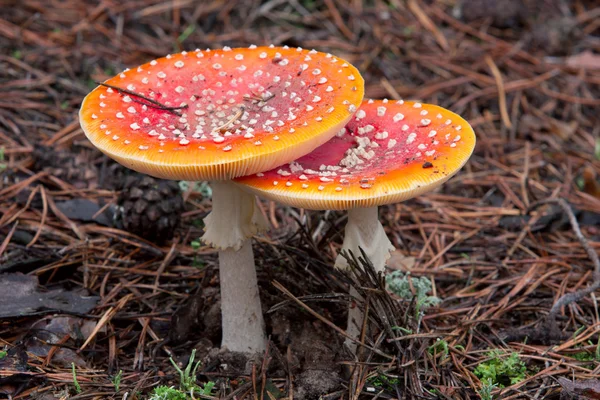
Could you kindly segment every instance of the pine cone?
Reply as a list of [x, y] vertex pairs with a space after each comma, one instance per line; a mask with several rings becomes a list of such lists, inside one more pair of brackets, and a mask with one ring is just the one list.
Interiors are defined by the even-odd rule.
[[117, 223], [121, 223], [123, 228], [127, 231], [137, 235], [151, 242], [162, 243], [172, 238], [180, 222], [181, 214], [184, 208], [184, 202], [177, 182], [159, 179], [144, 175], [138, 174], [127, 178], [118, 199], [118, 211], [116, 215]]

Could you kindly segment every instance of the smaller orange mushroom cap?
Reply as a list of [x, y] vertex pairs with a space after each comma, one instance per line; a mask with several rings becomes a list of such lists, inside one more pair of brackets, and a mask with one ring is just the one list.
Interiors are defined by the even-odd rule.
[[170, 179], [203, 180], [225, 180], [270, 169], [306, 154], [327, 141], [346, 123], [361, 103], [364, 92], [364, 82], [358, 71], [349, 63], [332, 55], [298, 48], [253, 46], [245, 48], [184, 52], [158, 59], [119, 74], [95, 89], [84, 99], [80, 112], [80, 122], [87, 137], [98, 149], [127, 167], [153, 176]]
[[296, 207], [319, 210], [332, 209], [349, 209], [357, 207], [370, 207], [403, 201], [434, 189], [458, 172], [472, 154], [476, 139], [472, 128], [463, 118], [439, 106], [405, 101], [369, 100], [364, 102], [348, 124], [332, 139], [312, 152], [291, 163], [265, 172], [233, 180], [257, 195]]

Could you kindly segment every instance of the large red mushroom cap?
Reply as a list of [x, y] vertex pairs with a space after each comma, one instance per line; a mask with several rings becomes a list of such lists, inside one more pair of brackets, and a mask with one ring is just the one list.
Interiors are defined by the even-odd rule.
[[95, 89], [84, 99], [80, 113], [80, 122], [89, 140], [103, 152], [129, 168], [154, 176], [170, 179], [203, 180], [225, 180], [270, 169], [308, 153], [331, 138], [349, 119], [360, 104], [364, 91], [364, 82], [358, 71], [346, 61], [328, 54], [300, 49], [252, 46], [248, 48], [185, 52], [161, 58], [122, 73], [106, 82]]
[[332, 139], [321, 147], [291, 163], [265, 172], [236, 179], [235, 182], [260, 196], [296, 207], [321, 210], [326, 209], [350, 209], [358, 207], [371, 207], [403, 201], [436, 188], [460, 170], [472, 153], [475, 143], [475, 135], [470, 125], [458, 115], [438, 106], [413, 102], [378, 100], [369, 100], [364, 102], [349, 123]]

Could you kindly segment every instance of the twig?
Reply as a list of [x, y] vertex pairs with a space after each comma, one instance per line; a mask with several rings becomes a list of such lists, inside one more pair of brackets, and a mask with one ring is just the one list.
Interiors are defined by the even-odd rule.
[[225, 131], [232, 125], [243, 115], [245, 111], [245, 107], [242, 105], [235, 115], [234, 115], [226, 122], [220, 126], [214, 129], [213, 128], [213, 132], [217, 132], [217, 131], [221, 132]]
[[[179, 116], [183, 115], [176, 110], [189, 108], [188, 107], [187, 103], [182, 106], [171, 107], [161, 103], [157, 101], [147, 97], [139, 93], [125, 89], [112, 85], [100, 82], [94, 82], [99, 85], [107, 87], [118, 91], [119, 93], [123, 93], [140, 98], [149, 103], [145, 105], [155, 108], [169, 112]], [[134, 99], [136, 102], [140, 103], [140, 102]]]
[[546, 204], [558, 204], [566, 214], [576, 236], [580, 243], [587, 253], [594, 266], [593, 277], [593, 283], [588, 287], [575, 292], [566, 294], [559, 298], [552, 307], [547, 318], [554, 318], [561, 308], [570, 304], [578, 301], [590, 294], [600, 287], [600, 260], [597, 253], [591, 247], [588, 241], [583, 235], [581, 231], [577, 220], [571, 208], [565, 200], [561, 198], [554, 198], [550, 199], [546, 199], [535, 202], [530, 205], [527, 211], [529, 212], [541, 205]]

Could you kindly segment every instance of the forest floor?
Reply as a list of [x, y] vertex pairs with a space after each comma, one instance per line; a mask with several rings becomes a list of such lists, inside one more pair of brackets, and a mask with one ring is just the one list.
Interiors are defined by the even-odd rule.
[[[204, 397], [271, 399], [275, 398], [486, 399], [600, 399], [600, 317], [596, 289], [600, 284], [600, 8], [594, 0], [439, 0], [164, 1], [0, 0], [0, 381], [0, 396], [18, 399], [147, 399], [157, 385], [180, 386], [180, 378], [170, 359], [183, 366], [196, 349], [198, 386], [207, 385]], [[379, 279], [368, 274], [350, 277], [332, 267], [342, 243], [344, 212], [306, 212], [262, 202], [273, 229], [253, 242], [270, 345], [262, 363], [248, 364], [242, 356], [220, 351], [220, 314], [216, 252], [197, 243], [210, 203], [205, 186], [189, 185], [183, 194], [186, 206], [174, 239], [158, 245], [112, 225], [121, 179], [113, 164], [87, 141], [77, 120], [81, 99], [102, 80], [152, 59], [183, 50], [270, 43], [329, 51], [352, 62], [365, 76], [367, 98], [413, 99], [446, 107], [466, 118], [477, 132], [477, 147], [468, 165], [438, 191], [379, 210], [386, 232], [396, 247], [388, 266], [397, 284], [409, 289], [388, 293]], [[370, 328], [355, 359], [344, 349], [341, 329], [345, 326], [349, 282], [365, 295]], [[431, 282], [430, 293], [413, 294]]]

